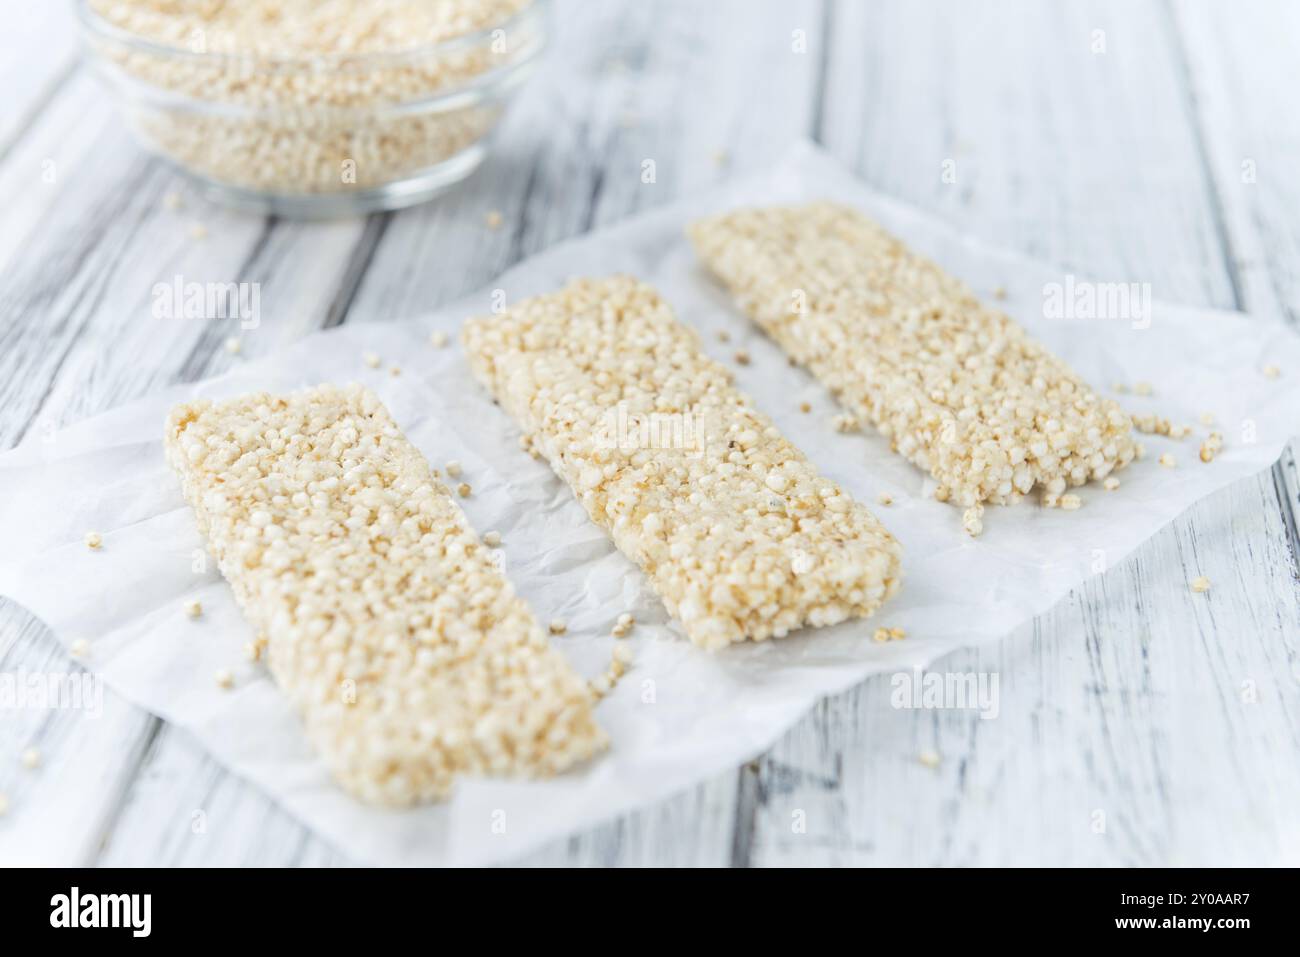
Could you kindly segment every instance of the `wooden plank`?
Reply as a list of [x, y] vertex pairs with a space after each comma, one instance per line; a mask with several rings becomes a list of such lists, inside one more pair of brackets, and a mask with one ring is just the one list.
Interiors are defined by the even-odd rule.
[[23, 0], [0, 0], [0, 21], [5, 24], [4, 57], [0, 59], [0, 90], [5, 91], [0, 103], [0, 163], [68, 81], [76, 67], [79, 53], [71, 3], [30, 3]]

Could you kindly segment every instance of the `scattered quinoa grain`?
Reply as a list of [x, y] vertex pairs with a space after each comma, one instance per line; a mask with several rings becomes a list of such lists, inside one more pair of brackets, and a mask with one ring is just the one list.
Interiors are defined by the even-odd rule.
[[839, 413], [832, 417], [832, 425], [835, 430], [840, 433], [851, 433], [859, 431], [860, 427], [860, 423], [856, 416], [846, 413]]
[[1202, 444], [1199, 450], [1199, 458], [1204, 463], [1209, 463], [1214, 459], [1222, 448], [1223, 442], [1222, 435], [1218, 432], [1211, 432]]
[[935, 769], [939, 767], [941, 763], [941, 757], [937, 752], [928, 749], [922, 751], [918, 756], [919, 763], [928, 768]]
[[624, 613], [619, 615], [616, 623], [620, 626], [626, 628], [630, 628], [634, 625], [635, 621], [634, 617], [629, 613]]
[[1114, 491], [1120, 487], [1120, 480], [1113, 476], [1111, 476], [1104, 479], [1103, 486], [1106, 491]]
[[806, 402], [801, 402], [799, 407], [801, 412], [806, 414], [812, 412], [812, 407], [811, 403], [804, 401]]
[[255, 662], [259, 661], [262, 655], [262, 647], [260, 643], [253, 641], [245, 643], [244, 648], [245, 658], [250, 662]]
[[446, 346], [448, 342], [448, 336], [446, 332], [442, 330], [434, 330], [430, 336], [430, 344], [436, 348], [442, 348]]
[[1134, 384], [1133, 389], [1134, 394], [1140, 396], [1151, 396], [1153, 393], [1153, 386], [1148, 382], [1144, 381], [1140, 381]]
[[186, 615], [191, 618], [197, 618], [201, 616], [203, 610], [201, 602], [197, 600], [189, 600], [184, 605], [184, 610]]
[[472, 487], [469, 483], [463, 482], [458, 485], [456, 490], [458, 495], [462, 498], [468, 498], [472, 493]]
[[371, 352], [365, 352], [362, 357], [364, 364], [368, 367], [374, 369], [379, 367], [382, 362], [381, 358], [376, 354]]
[[977, 504], [967, 508], [962, 515], [962, 522], [963, 528], [970, 536], [975, 537], [980, 535], [983, 530], [982, 518], [984, 510], [984, 506]]
[[1174, 456], [1169, 453], [1162, 453], [1158, 459], [1159, 464], [1164, 467], [1169, 468], [1176, 467], [1176, 461]]
[[176, 210], [180, 208], [182, 204], [182, 198], [180, 193], [176, 191], [170, 191], [164, 194], [163, 201], [163, 205], [169, 210]]
[[73, 641], [69, 648], [69, 654], [74, 658], [83, 658], [87, 656], [90, 649], [90, 645], [87, 639], [81, 638]]
[[1205, 412], [1200, 415], [1199, 420], [1203, 426], [1212, 427], [1215, 423], [1215, 416], [1211, 413]]
[[719, 330], [716, 335], [719, 342], [724, 343], [728, 343], [731, 338], [730, 333], [726, 330]]
[[1190, 586], [1191, 590], [1195, 593], [1203, 593], [1209, 591], [1211, 584], [1207, 576], [1198, 576], [1191, 581]]
[[451, 478], [459, 478], [462, 474], [462, 464], [457, 460], [451, 460], [446, 463], [445, 468], [447, 475]]
[[890, 506], [893, 502], [893, 498], [891, 494], [887, 492], [880, 492], [877, 497], [877, 502], [883, 506]]
[[1060, 498], [1059, 505], [1061, 509], [1068, 511], [1077, 510], [1083, 505], [1083, 501], [1079, 495], [1072, 493], [1065, 493]]
[[234, 675], [229, 669], [221, 669], [216, 672], [214, 677], [217, 685], [223, 689], [229, 689], [233, 687], [234, 683]]
[[226, 352], [233, 355], [240, 354], [242, 347], [242, 342], [240, 338], [236, 337], [230, 337], [225, 340], [224, 347]]
[[192, 239], [199, 241], [204, 240], [208, 235], [208, 229], [203, 223], [193, 223], [189, 229], [189, 234]]
[[998, 285], [992, 291], [993, 297], [998, 300], [1005, 300], [1007, 297], [1007, 291], [1005, 287], [1001, 285]]
[[485, 545], [494, 548], [500, 546], [502, 542], [502, 538], [499, 532], [494, 530], [490, 530], [484, 534], [483, 539]]
[[1262, 370], [1263, 374], [1266, 378], [1275, 379], [1279, 377], [1281, 371], [1278, 365], [1272, 364], [1266, 364]]
[[549, 630], [552, 635], [562, 635], [566, 633], [567, 629], [567, 625], [565, 621], [557, 618], [552, 620], [549, 624]]
[[41, 762], [41, 753], [37, 748], [31, 747], [26, 749], [21, 753], [20, 760], [22, 765], [25, 769], [32, 770], [38, 767]]
[[625, 643], [620, 643], [615, 645], [612, 651], [612, 655], [613, 661], [622, 665], [626, 666], [631, 664], [634, 658], [634, 654], [630, 645]]
[[502, 214], [496, 210], [491, 210], [486, 214], [485, 221], [488, 228], [494, 230], [498, 228], [502, 225], [503, 219]]
[[744, 350], [737, 350], [734, 355], [734, 358], [737, 363], [742, 366], [747, 366], [751, 363], [751, 358], [748, 352]]
[[87, 548], [94, 550], [101, 549], [103, 542], [102, 536], [97, 532], [92, 531], [86, 533], [84, 537], [84, 542]]

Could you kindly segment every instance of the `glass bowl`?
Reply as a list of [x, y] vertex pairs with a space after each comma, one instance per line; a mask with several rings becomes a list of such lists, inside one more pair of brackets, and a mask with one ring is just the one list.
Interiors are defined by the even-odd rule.
[[469, 175], [485, 158], [490, 138], [510, 100], [530, 74], [547, 42], [548, 0], [533, 0], [505, 21], [443, 42], [388, 52], [332, 53], [289, 57], [206, 51], [200, 30], [188, 47], [160, 43], [126, 31], [100, 15], [89, 0], [74, 0], [91, 60], [113, 91], [129, 125], [145, 147], [180, 167], [212, 198], [230, 205], [294, 217], [334, 216], [400, 208], [426, 200]]

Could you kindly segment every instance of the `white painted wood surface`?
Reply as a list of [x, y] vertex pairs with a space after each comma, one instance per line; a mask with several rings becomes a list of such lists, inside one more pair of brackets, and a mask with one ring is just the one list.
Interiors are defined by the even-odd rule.
[[[235, 214], [200, 203], [175, 174], [137, 151], [76, 52], [65, 6], [0, 0], [0, 444], [0, 448], [170, 384], [219, 372], [230, 363], [219, 329], [144, 319], [152, 283], [178, 273], [261, 281], [264, 323], [244, 337], [245, 354], [263, 355], [323, 325], [410, 317], [482, 285], [524, 255], [767, 162], [796, 136], [813, 136], [876, 188], [942, 216], [973, 235], [1106, 279], [1150, 282], [1157, 298], [1300, 317], [1300, 187], [1294, 179], [1300, 122], [1290, 102], [1300, 11], [1294, 3], [1082, 2], [1069, 4], [822, 0], [708, 3], [560, 2], [554, 54], [501, 133], [500, 150], [462, 190], [423, 208], [361, 220], [304, 225]], [[1205, 501], [1138, 552], [996, 647], [953, 655], [937, 668], [1000, 674], [1000, 716], [891, 710], [886, 680], [873, 680], [822, 704], [765, 756], [670, 800], [554, 844], [523, 864], [1300, 864], [1300, 591], [1297, 587], [1297, 472], [1290, 454], [1275, 470]], [[0, 788], [11, 804], [0, 824], [0, 862], [213, 865], [347, 864], [345, 860], [175, 729], [109, 693], [100, 719], [62, 711], [0, 713]], [[0, 602], [0, 671], [74, 668], [36, 620]], [[21, 769], [16, 755], [34, 742], [44, 759], [36, 773]], [[1208, 596], [1191, 596], [1186, 582], [1201, 573], [1214, 582]], [[640, 184], [639, 162], [656, 159], [658, 183]], [[489, 209], [504, 213], [503, 229], [482, 228]], [[174, 212], [161, 199], [175, 188], [188, 197]], [[943, 756], [933, 770], [916, 760], [928, 748]], [[955, 162], [956, 183], [942, 181], [944, 161]]]

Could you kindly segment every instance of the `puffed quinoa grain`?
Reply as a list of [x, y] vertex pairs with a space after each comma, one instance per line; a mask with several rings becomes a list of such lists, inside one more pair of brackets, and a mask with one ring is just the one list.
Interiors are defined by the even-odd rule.
[[734, 355], [734, 358], [737, 363], [742, 366], [747, 366], [751, 363], [751, 358], [748, 352], [744, 350], [737, 350]]
[[1263, 374], [1266, 378], [1275, 379], [1279, 377], [1281, 372], [1280, 368], [1274, 364], [1266, 364], [1262, 370]]
[[368, 352], [363, 354], [363, 361], [366, 366], [373, 369], [378, 368], [382, 362], [381, 358], [376, 354]]
[[436, 348], [442, 348], [446, 346], [448, 342], [448, 336], [446, 332], [441, 330], [436, 330], [430, 334], [430, 344]]
[[1066, 493], [1061, 496], [1059, 502], [1059, 507], [1064, 510], [1069, 511], [1077, 510], [1082, 507], [1083, 501], [1079, 495], [1072, 493]]
[[1120, 487], [1120, 483], [1119, 479], [1113, 476], [1111, 476], [1104, 479], [1103, 486], [1106, 491], [1114, 491]]
[[623, 666], [627, 666], [631, 664], [634, 658], [634, 654], [630, 645], [624, 643], [620, 643], [615, 645], [612, 651], [612, 661]]
[[842, 433], [850, 433], [860, 431], [860, 423], [856, 416], [845, 413], [841, 413], [834, 416], [832, 420], [832, 424], [835, 431]]
[[1199, 416], [1200, 423], [1208, 427], [1215, 425], [1215, 417], [1213, 413], [1205, 412]]
[[1176, 461], [1173, 455], [1169, 453], [1163, 453], [1158, 457], [1158, 462], [1162, 467], [1171, 468], [1176, 466]]
[[201, 616], [202, 612], [202, 603], [196, 600], [192, 600], [185, 603], [184, 610], [187, 616], [193, 618], [197, 618]]
[[239, 354], [242, 349], [242, 342], [240, 338], [236, 337], [229, 337], [225, 340], [224, 347], [226, 352], [233, 355]]
[[616, 624], [625, 629], [629, 629], [634, 625], [635, 621], [634, 617], [629, 613], [623, 613], [618, 616]]
[[877, 499], [878, 504], [885, 506], [890, 506], [893, 502], [892, 494], [891, 496], [888, 492], [882, 492], [878, 494]]
[[499, 532], [491, 530], [484, 534], [483, 539], [484, 544], [494, 548], [500, 546], [502, 542], [502, 538]]
[[1052, 486], [1054, 495], [1128, 464], [1136, 456], [1130, 420], [1113, 400], [1101, 398], [1068, 367], [1001, 312], [981, 305], [967, 287], [856, 211], [826, 202], [800, 207], [742, 210], [694, 223], [689, 233], [699, 255], [735, 296], [740, 307], [791, 356], [820, 379], [849, 411], [874, 425], [900, 453], [935, 478], [957, 507], [1016, 502], [1037, 485]]
[[1133, 390], [1134, 394], [1140, 396], [1151, 396], [1153, 393], [1153, 387], [1149, 382], [1143, 381], [1139, 381], [1134, 385]]
[[358, 386], [322, 387], [285, 396], [256, 394], [220, 404], [201, 401], [174, 408], [167, 424], [166, 451], [220, 568], [253, 628], [266, 636], [271, 675], [303, 718], [308, 736], [342, 785], [364, 801], [402, 806], [445, 795], [459, 773], [554, 773], [589, 757], [605, 745], [584, 683], [549, 645], [535, 618], [495, 567], [461, 511], [373, 393]]
[[[828, 625], [869, 614], [898, 589], [899, 545], [865, 508], [817, 470], [733, 384], [730, 370], [704, 355], [699, 336], [681, 323], [653, 289], [628, 277], [575, 281], [557, 293], [526, 300], [502, 314], [467, 321], [462, 338], [473, 370], [624, 554], [636, 561], [692, 641], [706, 648], [785, 635], [802, 625]], [[649, 430], [657, 421], [677, 424], [672, 428]]]
[[801, 412], [806, 414], [812, 412], [812, 407], [810, 403], [806, 401], [801, 403], [799, 407]]
[[615, 624], [611, 630], [612, 637], [619, 638], [625, 637], [629, 632], [629, 627], [621, 624]]
[[87, 639], [81, 638], [73, 641], [70, 646], [69, 651], [70, 656], [77, 658], [83, 658], [87, 656], [90, 649], [90, 645]]
[[549, 624], [549, 630], [552, 635], [562, 635], [566, 633], [567, 629], [567, 625], [565, 621], [561, 619], [553, 619]]
[[1190, 586], [1191, 590], [1196, 593], [1205, 593], [1210, 589], [1211, 583], [1207, 576], [1198, 576], [1191, 581]]
[[234, 675], [229, 669], [220, 669], [214, 674], [214, 679], [218, 687], [224, 690], [228, 690], [234, 687]]
[[965, 509], [962, 515], [962, 520], [963, 528], [970, 536], [975, 537], [981, 534], [983, 530], [983, 525], [982, 520], [984, 509], [984, 505], [976, 504]]
[[92, 531], [86, 533], [84, 537], [84, 544], [91, 550], [97, 550], [101, 548], [103, 543], [102, 536], [97, 532]]
[[924, 766], [931, 769], [939, 768], [941, 761], [941, 757], [937, 752], [928, 749], [921, 752], [918, 756], [918, 761]]
[[24, 769], [33, 770], [39, 766], [41, 762], [41, 752], [37, 749], [33, 747], [24, 750], [20, 757], [20, 761]]
[[457, 460], [450, 460], [445, 465], [446, 472], [449, 478], [459, 478], [462, 474], [463, 469], [461, 463]]
[[1199, 449], [1199, 457], [1202, 462], [1207, 463], [1211, 462], [1222, 448], [1223, 442], [1222, 435], [1218, 432], [1211, 432]]
[[472, 493], [472, 487], [469, 483], [463, 482], [458, 484], [456, 490], [458, 495], [462, 498], [468, 498]]
[[503, 221], [502, 214], [496, 210], [491, 210], [486, 215], [485, 220], [486, 224], [489, 229], [496, 229], [500, 227]]

